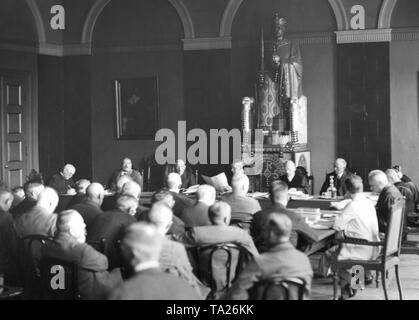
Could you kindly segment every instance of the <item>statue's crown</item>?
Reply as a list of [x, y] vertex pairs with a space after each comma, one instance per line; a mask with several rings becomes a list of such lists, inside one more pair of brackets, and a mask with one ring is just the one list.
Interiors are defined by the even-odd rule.
[[274, 15], [273, 22], [274, 26], [281, 26], [281, 27], [285, 25], [286, 25], [287, 22], [286, 19], [280, 17], [279, 13], [275, 13]]

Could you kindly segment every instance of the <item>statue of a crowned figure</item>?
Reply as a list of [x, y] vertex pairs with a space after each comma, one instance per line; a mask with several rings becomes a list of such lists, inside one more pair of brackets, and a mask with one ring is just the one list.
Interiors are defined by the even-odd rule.
[[[275, 13], [273, 18], [272, 29], [273, 39], [268, 48], [265, 48], [265, 43], [262, 29], [261, 36], [261, 63], [258, 78], [258, 128], [262, 129], [271, 133], [276, 131], [280, 137], [280, 144], [307, 145], [307, 99], [303, 94], [302, 86], [303, 68], [303, 63], [299, 45], [295, 42], [284, 38], [286, 24], [286, 20]], [[266, 56], [269, 61], [265, 64]]]

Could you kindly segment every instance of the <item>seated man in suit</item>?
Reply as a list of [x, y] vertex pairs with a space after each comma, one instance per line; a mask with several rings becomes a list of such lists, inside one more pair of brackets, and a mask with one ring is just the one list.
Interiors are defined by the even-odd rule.
[[39, 195], [35, 206], [28, 211], [16, 217], [15, 218], [15, 225], [16, 231], [19, 237], [23, 237], [29, 235], [41, 235], [53, 237], [55, 232], [57, 215], [54, 212], [57, 206], [59, 199], [57, 192], [53, 189], [47, 186]]
[[262, 299], [264, 288], [259, 288], [255, 285], [262, 281], [274, 278], [285, 278], [283, 279], [295, 278], [303, 280], [305, 285], [305, 295], [308, 296], [310, 292], [313, 273], [310, 262], [307, 256], [296, 249], [289, 241], [292, 229], [292, 223], [290, 218], [284, 214], [273, 213], [268, 216], [265, 227], [266, 231], [265, 235], [266, 239], [265, 241], [268, 245], [268, 250], [246, 266], [232, 286], [228, 295], [231, 300], [245, 300], [249, 299], [249, 294], [248, 290], [250, 290], [250, 299]]
[[396, 165], [391, 168], [394, 169], [397, 173], [401, 181], [405, 183], [410, 182], [412, 182], [412, 180], [402, 172], [402, 169], [400, 165]]
[[261, 210], [260, 205], [258, 201], [252, 198], [247, 196], [249, 188], [249, 178], [245, 175], [239, 175], [234, 177], [231, 181], [232, 193], [224, 195], [221, 200], [225, 202], [230, 205], [231, 209], [231, 215], [232, 223], [236, 224], [242, 227], [247, 230], [250, 226], [241, 223], [248, 223], [251, 221], [253, 214]]
[[193, 200], [190, 199], [184, 195], [181, 194], [180, 191], [182, 183], [181, 176], [177, 173], [173, 173], [173, 172], [168, 175], [167, 180], [167, 184], [169, 192], [171, 193], [174, 199], [175, 203], [172, 210], [174, 214], [178, 217], [180, 217], [184, 209], [193, 205]]
[[379, 227], [379, 232], [385, 233], [388, 224], [391, 207], [396, 201], [403, 197], [399, 190], [393, 185], [389, 183], [388, 179], [386, 175], [383, 171], [379, 170], [374, 170], [369, 173], [368, 178], [371, 189], [375, 193], [379, 194], [379, 198], [376, 205], [376, 210], [378, 219]]
[[86, 193], [86, 198], [80, 203], [74, 205], [69, 208], [76, 211], [82, 216], [82, 217], [86, 225], [87, 232], [89, 233], [92, 223], [97, 216], [103, 213], [101, 206], [103, 202], [104, 198], [104, 190], [103, 186], [99, 183], [93, 183], [88, 186]]
[[85, 179], [80, 179], [75, 183], [76, 193], [72, 198], [67, 207], [68, 208], [79, 203], [80, 203], [85, 200], [86, 196], [86, 191], [88, 187], [91, 183], [89, 180]]
[[181, 189], [186, 189], [192, 186], [196, 185], [196, 180], [194, 174], [188, 169], [184, 160], [180, 159], [176, 161], [176, 171], [181, 177], [182, 182]]
[[134, 216], [136, 220], [139, 220], [143, 213], [147, 213], [149, 209], [146, 207], [142, 206], [140, 202], [141, 194], [141, 186], [137, 183], [134, 181], [129, 181], [124, 184], [120, 193], [122, 195], [128, 195], [133, 197], [137, 199], [138, 201], [138, 205], [135, 216]]
[[45, 256], [60, 259], [69, 262], [75, 262], [78, 266], [78, 273], [77, 277], [78, 283], [78, 291], [83, 299], [102, 299], [106, 297], [112, 288], [122, 282], [121, 274], [119, 268], [108, 273], [108, 261], [106, 257], [85, 243], [86, 237], [86, 233], [85, 224], [81, 216], [75, 210], [66, 210], [58, 214], [57, 223], [56, 227], [57, 231], [53, 242], [47, 242], [44, 253]]
[[292, 161], [286, 161], [285, 166], [286, 174], [280, 177], [280, 180], [285, 181], [283, 182], [287, 183], [289, 189], [296, 189], [297, 191], [301, 191], [306, 194], [308, 194], [308, 182], [307, 178], [303, 175], [300, 175], [296, 173], [296, 166], [294, 162]]
[[210, 206], [214, 204], [216, 199], [216, 192], [215, 188], [209, 185], [201, 185], [198, 189], [196, 193], [196, 197], [197, 199], [195, 205], [185, 208], [180, 216], [181, 220], [185, 223], [185, 227], [188, 228], [202, 226], [211, 225], [208, 214], [208, 210]]
[[44, 190], [44, 186], [41, 182], [37, 181], [29, 181], [24, 184], [25, 197], [23, 201], [9, 211], [15, 216], [15, 217], [28, 211], [36, 205], [36, 202], [40, 193]]
[[336, 159], [334, 166], [335, 166], [334, 171], [335, 172], [329, 173], [327, 174], [324, 182], [321, 189], [320, 194], [325, 193], [329, 187], [330, 185], [330, 177], [334, 177], [333, 178], [334, 185], [337, 191], [337, 195], [340, 196], [344, 196], [346, 195], [346, 191], [344, 182], [346, 178], [346, 177], [350, 175], [350, 172], [346, 169], [347, 167], [347, 162], [343, 159], [338, 158], [340, 159]]
[[13, 225], [13, 216], [8, 212], [13, 202], [13, 195], [8, 191], [0, 188], [0, 258], [0, 273], [4, 273], [5, 284], [13, 284], [14, 280], [18, 280], [19, 276], [16, 272], [16, 268], [18, 259], [17, 254], [17, 240]]
[[118, 178], [118, 179], [116, 183], [116, 189], [112, 195], [105, 198], [103, 202], [101, 207], [103, 211], [110, 211], [115, 209], [116, 207], [116, 202], [118, 198], [122, 193], [122, 189], [125, 184], [134, 180], [128, 175], [123, 175]]
[[56, 190], [59, 195], [67, 194], [72, 195], [76, 194], [75, 188], [75, 184], [72, 178], [74, 175], [76, 171], [75, 167], [71, 164], [67, 164], [63, 167], [62, 171], [53, 175], [48, 182], [47, 185], [48, 186]]
[[272, 206], [264, 210], [258, 212], [254, 215], [250, 230], [252, 236], [259, 251], [262, 252], [266, 250], [267, 246], [264, 242], [264, 236], [267, 218], [273, 213], [279, 213], [287, 215], [291, 219], [293, 228], [290, 241], [296, 248], [299, 243], [299, 248], [303, 247], [308, 243], [318, 241], [318, 236], [315, 231], [306, 223], [300, 213], [287, 209], [288, 199], [289, 199], [288, 192], [288, 185], [280, 180], [272, 182], [270, 189], [270, 198], [272, 202]]
[[[362, 239], [373, 242], [380, 241], [378, 226], [378, 222], [376, 212], [372, 202], [363, 195], [363, 185], [362, 178], [356, 175], [352, 175], [345, 180], [346, 187], [352, 200], [345, 208], [342, 214], [338, 215], [335, 221], [334, 228], [344, 236], [353, 238]], [[371, 247], [359, 245], [344, 244], [337, 258], [339, 260], [369, 260], [377, 258], [379, 251], [379, 247]], [[340, 270], [339, 276], [340, 280], [342, 298], [352, 297], [355, 293], [350, 287], [351, 279], [351, 275], [350, 271], [344, 270]], [[336, 257], [336, 247], [328, 251]]]
[[117, 208], [111, 211], [104, 212], [96, 217], [91, 224], [89, 232], [87, 235], [87, 241], [93, 243], [98, 243], [103, 239], [105, 239], [105, 250], [104, 254], [107, 256], [109, 263], [109, 268], [111, 269], [122, 266], [122, 259], [120, 255], [119, 244], [118, 242], [122, 239], [125, 228], [136, 221], [134, 217], [138, 204], [138, 200], [132, 196], [122, 195], [117, 200]]
[[117, 188], [117, 183], [120, 177], [123, 176], [127, 175], [128, 176], [142, 187], [143, 187], [143, 178], [140, 172], [134, 169], [130, 158], [125, 157], [122, 161], [121, 165], [121, 169], [119, 169], [113, 173], [108, 183], [109, 188], [114, 191], [118, 191]]
[[[199, 281], [195, 276], [185, 248], [181, 243], [173, 241], [166, 237], [163, 243], [162, 251], [160, 255], [159, 262], [162, 269], [180, 277], [189, 283], [197, 292], [202, 298], [206, 298], [210, 290]], [[165, 236], [172, 224], [173, 214], [170, 208], [163, 203], [155, 203], [149, 213], [149, 221], [154, 225], [155, 225], [158, 231], [161, 235]]]
[[[258, 256], [258, 252], [249, 234], [245, 231], [235, 226], [230, 226], [231, 214], [231, 208], [227, 203], [220, 201], [211, 206], [209, 210], [209, 217], [212, 224], [209, 226], [195, 227], [186, 232], [184, 236], [180, 240], [188, 246], [198, 247], [213, 245], [223, 243], [240, 243], [243, 248], [253, 257]], [[225, 294], [226, 278], [225, 269], [220, 266], [225, 264], [225, 255], [220, 255], [213, 258], [221, 263], [218, 265], [216, 261], [212, 263], [219, 266], [212, 269], [216, 270], [212, 277], [216, 284], [216, 292], [213, 292], [214, 296], [220, 298]], [[202, 275], [209, 275], [209, 251], [203, 253], [199, 258], [199, 269]], [[232, 263], [232, 272], [236, 268], [238, 260], [238, 255], [234, 255], [235, 263]], [[209, 286], [211, 280], [207, 276], [203, 276], [202, 281]]]
[[160, 267], [159, 260], [163, 246], [164, 241], [164, 237], [154, 226], [143, 223], [135, 223], [127, 228], [121, 244], [122, 253], [125, 259], [130, 265], [135, 272], [133, 276], [117, 287], [110, 294], [109, 299], [114, 300], [199, 300], [200, 298], [195, 290], [186, 281], [179, 277], [163, 271]]
[[394, 185], [400, 192], [403, 196], [405, 200], [405, 224], [408, 223], [408, 219], [413, 215], [414, 215], [416, 210], [416, 206], [415, 202], [414, 195], [411, 189], [411, 186], [406, 183], [402, 182], [399, 176], [395, 170], [393, 169], [389, 169], [384, 173], [386, 173], [389, 183]]

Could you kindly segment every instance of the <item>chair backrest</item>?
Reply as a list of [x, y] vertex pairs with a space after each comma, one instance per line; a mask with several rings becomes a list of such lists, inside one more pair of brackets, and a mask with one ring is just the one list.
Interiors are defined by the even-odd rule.
[[43, 257], [40, 264], [41, 276], [41, 282], [42, 298], [45, 300], [75, 300], [80, 298], [78, 291], [78, 266], [76, 263], [64, 261], [60, 259], [49, 257]]
[[199, 279], [210, 286], [213, 297], [218, 293], [225, 292], [231, 285], [237, 275], [239, 274], [251, 257], [251, 254], [239, 243], [220, 243], [216, 244], [198, 247], [197, 248], [197, 256], [198, 260], [197, 264], [198, 268], [198, 275]]
[[273, 278], [266, 280], [262, 281], [255, 286], [256, 296], [255, 298], [258, 300], [304, 300], [306, 293], [306, 284], [304, 280], [299, 278]]
[[395, 203], [391, 207], [390, 214], [385, 238], [385, 242], [383, 258], [393, 255], [398, 255], [400, 254], [402, 235], [403, 231], [404, 215], [404, 207], [405, 203], [404, 199], [400, 198], [395, 201]]
[[88, 241], [87, 244], [91, 246], [97, 251], [103, 254], [105, 253], [106, 243], [106, 239], [104, 238], [102, 238], [98, 241]]
[[251, 224], [253, 219], [253, 215], [249, 213], [237, 212], [232, 212], [231, 217], [230, 225], [234, 225], [239, 227], [244, 230], [249, 231], [250, 227]]

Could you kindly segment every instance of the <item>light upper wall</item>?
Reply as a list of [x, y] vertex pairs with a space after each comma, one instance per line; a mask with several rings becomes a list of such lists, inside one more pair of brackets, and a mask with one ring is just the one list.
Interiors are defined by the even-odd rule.
[[398, 0], [394, 9], [392, 17], [391, 24], [392, 28], [400, 28], [419, 27], [419, 0]]

